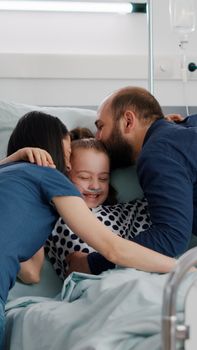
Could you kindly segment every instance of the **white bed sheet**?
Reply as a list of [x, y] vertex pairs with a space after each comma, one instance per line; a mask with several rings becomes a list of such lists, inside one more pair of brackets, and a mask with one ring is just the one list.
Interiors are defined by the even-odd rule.
[[[99, 276], [93, 276], [77, 273], [73, 273], [65, 282], [61, 293], [55, 298], [24, 297], [12, 301], [7, 304], [7, 343], [6, 350], [42, 350], [46, 349], [55, 350], [129, 350], [133, 349], [138, 350], [161, 350], [161, 315], [163, 290], [168, 274], [162, 275], [144, 272], [126, 268], [108, 271]], [[180, 290], [177, 302], [177, 310], [179, 317], [183, 318], [184, 300], [189, 285], [197, 276], [197, 272], [188, 273]]]

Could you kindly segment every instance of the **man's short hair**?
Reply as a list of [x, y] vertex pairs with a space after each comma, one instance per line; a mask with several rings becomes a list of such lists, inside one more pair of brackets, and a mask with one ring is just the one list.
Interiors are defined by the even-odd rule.
[[164, 115], [160, 105], [153, 95], [145, 89], [138, 87], [127, 87], [121, 89], [114, 93], [111, 100], [111, 105], [110, 105], [113, 117], [115, 121], [118, 121], [128, 108], [135, 112], [138, 118], [141, 119], [153, 121], [154, 120], [164, 118]]

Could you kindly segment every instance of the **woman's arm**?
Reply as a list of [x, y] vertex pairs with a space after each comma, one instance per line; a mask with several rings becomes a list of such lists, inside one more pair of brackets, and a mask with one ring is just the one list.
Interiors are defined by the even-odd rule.
[[41, 271], [44, 261], [44, 248], [42, 247], [32, 258], [24, 262], [20, 263], [20, 270], [18, 274], [18, 278], [23, 282], [28, 284], [39, 283], [40, 279], [40, 275]]
[[[41, 166], [47, 166], [55, 168], [52, 158], [48, 152], [39, 148], [26, 147], [19, 150], [2, 160], [0, 160], [0, 165], [8, 163], [22, 160], [31, 162]], [[40, 280], [40, 274], [44, 260], [44, 250], [42, 247], [32, 258], [27, 261], [20, 264], [20, 270], [18, 276], [23, 282], [29, 284], [34, 283], [38, 283]]]
[[21, 149], [20, 149], [14, 153], [0, 161], [0, 164], [3, 164], [11, 162], [23, 160], [24, 161], [28, 161], [32, 163], [34, 163], [41, 166], [49, 166], [53, 168], [55, 168], [54, 162], [53, 162], [52, 158], [48, 152], [39, 148], [26, 147]]
[[121, 266], [130, 267], [146, 271], [164, 273], [168, 272], [174, 268], [176, 263], [176, 260], [161, 254], [130, 241], [124, 239], [114, 234], [92, 214], [82, 199], [78, 197], [71, 197], [54, 197], [53, 200], [57, 210], [61, 216], [71, 229], [74, 232], [83, 240], [110, 261]]

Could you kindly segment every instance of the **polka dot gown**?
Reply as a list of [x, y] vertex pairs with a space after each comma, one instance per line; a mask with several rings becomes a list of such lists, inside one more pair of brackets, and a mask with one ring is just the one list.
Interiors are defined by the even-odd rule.
[[[104, 223], [110, 230], [124, 238], [130, 240], [142, 231], [148, 229], [151, 223], [146, 199], [138, 200], [125, 203], [120, 203], [110, 206], [102, 205], [96, 208], [91, 209], [98, 219]], [[95, 250], [84, 242], [74, 233], [70, 229], [61, 218], [59, 218], [54, 228], [45, 245], [45, 250], [57, 274], [63, 279], [65, 278], [65, 272], [68, 268], [65, 257], [69, 254], [76, 251], [88, 253], [95, 251]]]

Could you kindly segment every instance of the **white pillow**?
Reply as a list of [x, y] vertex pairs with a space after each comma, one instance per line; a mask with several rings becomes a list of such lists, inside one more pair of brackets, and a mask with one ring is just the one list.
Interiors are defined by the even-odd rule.
[[6, 155], [7, 144], [11, 133], [17, 122], [22, 116], [28, 112], [38, 110], [54, 116], [59, 117], [69, 130], [76, 127], [86, 127], [90, 128], [94, 133], [95, 129], [96, 131], [94, 123], [96, 118], [96, 111], [94, 110], [78, 108], [60, 107], [42, 107], [15, 103], [0, 101], [0, 159]]
[[[41, 111], [59, 117], [69, 130], [76, 127], [87, 127], [94, 132], [96, 131], [95, 125], [96, 115], [96, 111], [94, 110], [80, 108], [58, 107], [42, 107], [9, 102], [0, 101], [0, 159], [4, 157], [6, 154], [7, 145], [9, 137], [19, 118], [20, 118], [27, 112], [36, 110]], [[114, 186], [118, 192], [118, 202], [126, 202], [133, 199], [142, 197], [142, 191], [139, 184], [137, 177], [136, 172], [134, 167], [130, 167], [126, 169], [119, 169], [112, 173], [111, 181]]]

